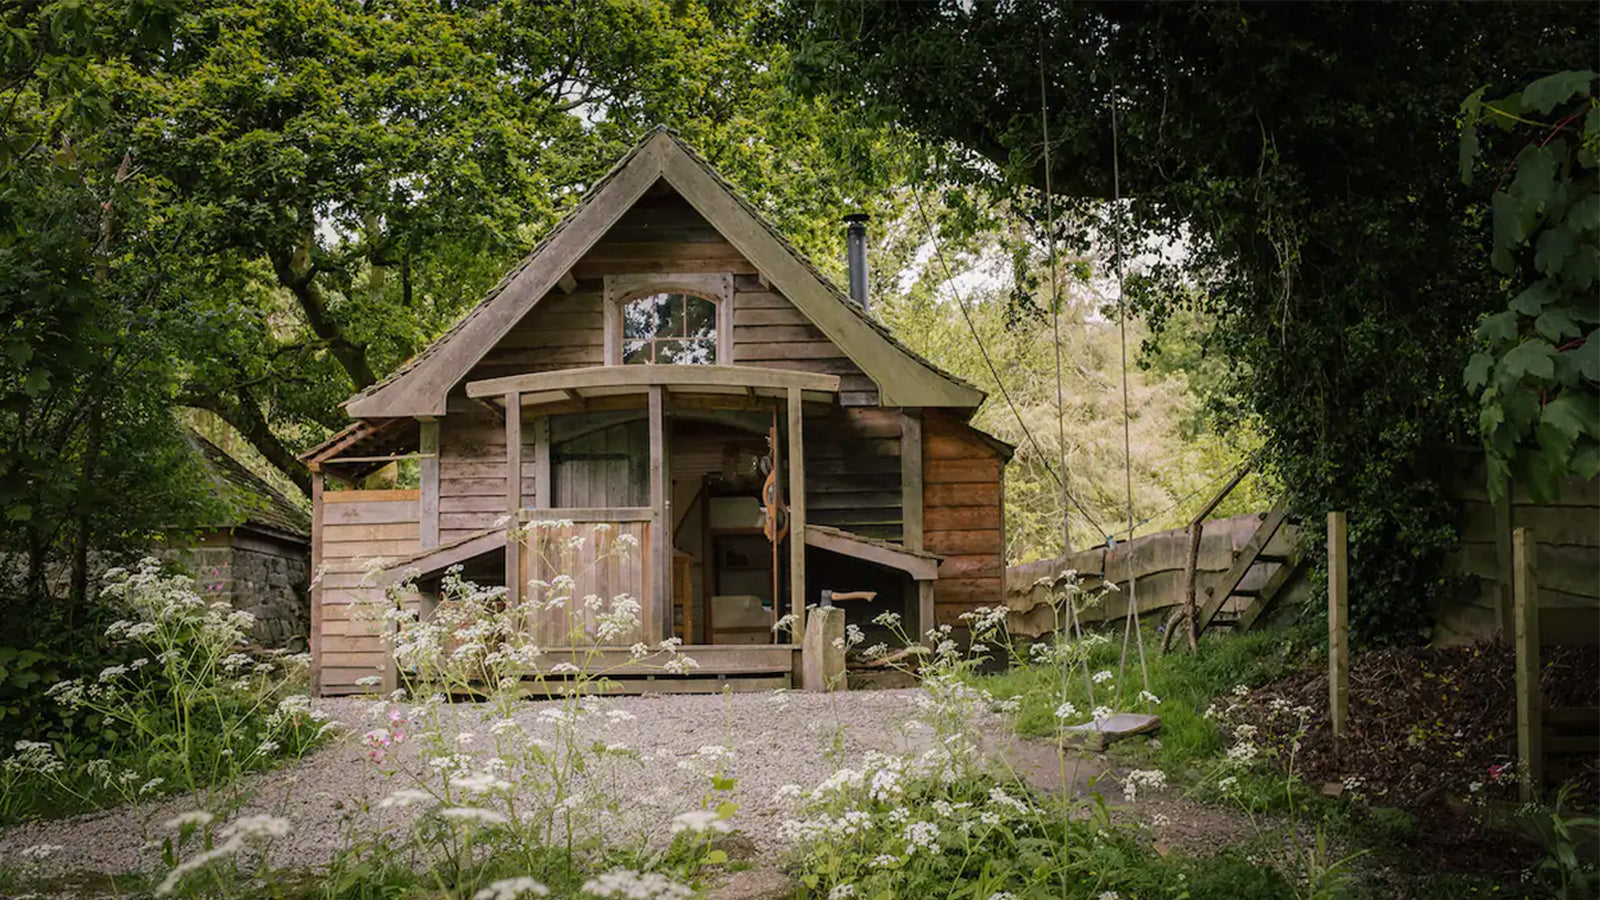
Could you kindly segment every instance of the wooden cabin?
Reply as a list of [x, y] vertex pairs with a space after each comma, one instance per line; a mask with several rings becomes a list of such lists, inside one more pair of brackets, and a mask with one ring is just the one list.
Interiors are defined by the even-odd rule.
[[[543, 572], [525, 524], [569, 520], [575, 529], [605, 523], [640, 542], [630, 565], [600, 567], [576, 593], [632, 594], [644, 610], [639, 632], [616, 645], [678, 637], [700, 665], [695, 680], [657, 681], [651, 690], [715, 689], [706, 680], [780, 684], [799, 671], [799, 633], [773, 631], [774, 621], [818, 603], [822, 592], [874, 591], [874, 598], [838, 604], [865, 630], [880, 612], [896, 611], [915, 635], [979, 606], [1003, 603], [1003, 469], [1012, 448], [968, 423], [985, 394], [907, 349], [864, 309], [864, 253], [852, 252], [858, 300], [838, 290], [697, 154], [663, 128], [636, 145], [547, 237], [453, 328], [382, 381], [344, 402], [353, 423], [306, 455], [314, 481], [312, 641], [315, 689], [323, 694], [352, 693], [365, 675], [395, 679], [375, 623], [350, 614], [352, 602], [382, 591], [367, 573], [371, 557], [424, 583], [458, 564], [473, 581], [506, 586], [511, 603]], [[414, 490], [355, 490], [365, 473], [404, 457], [419, 459], [420, 485]], [[784, 509], [776, 546], [764, 529], [770, 506]], [[535, 621], [529, 627], [555, 632], [560, 625]]]

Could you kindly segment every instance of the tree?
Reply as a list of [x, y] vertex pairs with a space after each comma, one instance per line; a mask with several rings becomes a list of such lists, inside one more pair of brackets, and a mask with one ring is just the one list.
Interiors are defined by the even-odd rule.
[[[795, 81], [804, 89], [925, 136], [941, 176], [980, 185], [1038, 208], [1047, 185], [1060, 203], [1101, 214], [1134, 250], [1159, 242], [1186, 250], [1138, 271], [1128, 299], [1159, 330], [1171, 312], [1198, 300], [1208, 322], [1207, 350], [1232, 364], [1227, 391], [1257, 424], [1266, 442], [1262, 461], [1310, 524], [1331, 508], [1351, 511], [1352, 582], [1362, 585], [1354, 623], [1365, 635], [1404, 638], [1426, 627], [1426, 611], [1441, 589], [1438, 563], [1455, 538], [1454, 512], [1443, 491], [1455, 478], [1451, 449], [1468, 438], [1469, 403], [1458, 376], [1474, 348], [1473, 325], [1501, 303], [1497, 275], [1481, 264], [1487, 235], [1473, 195], [1452, 179], [1459, 98], [1486, 84], [1508, 87], [1553, 70], [1581, 67], [1595, 57], [1596, 27], [1588, 8], [1573, 4], [1382, 5], [1354, 8], [1346, 4], [998, 3], [863, 3], [791, 4], [787, 38], [797, 43]], [[1082, 248], [1094, 238], [1085, 228], [1062, 236]], [[1042, 142], [1047, 129], [1051, 139], [1048, 174]]]
[[1516, 292], [1508, 307], [1485, 318], [1478, 332], [1485, 346], [1468, 361], [1465, 374], [1466, 387], [1479, 395], [1479, 425], [1486, 453], [1489, 491], [1496, 498], [1505, 492], [1508, 473], [1530, 487], [1535, 498], [1552, 499], [1565, 476], [1592, 479], [1600, 474], [1600, 341], [1596, 341], [1596, 324], [1600, 322], [1600, 169], [1600, 94], [1595, 89], [1600, 76], [1583, 71], [1556, 73], [1537, 80], [1515, 94], [1490, 102], [1479, 89], [1463, 103], [1461, 176], [1469, 186], [1480, 165], [1481, 132], [1486, 124], [1508, 134], [1517, 151], [1511, 164], [1504, 167], [1492, 199], [1493, 241], [1491, 263]]

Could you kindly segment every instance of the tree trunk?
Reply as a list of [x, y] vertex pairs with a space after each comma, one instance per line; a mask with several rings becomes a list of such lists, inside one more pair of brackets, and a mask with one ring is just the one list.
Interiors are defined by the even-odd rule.
[[271, 464], [291, 480], [309, 497], [311, 489], [311, 476], [308, 468], [276, 435], [261, 414], [259, 405], [246, 387], [235, 388], [235, 397], [226, 397], [192, 386], [178, 398], [179, 404], [209, 411], [221, 418], [241, 434]]

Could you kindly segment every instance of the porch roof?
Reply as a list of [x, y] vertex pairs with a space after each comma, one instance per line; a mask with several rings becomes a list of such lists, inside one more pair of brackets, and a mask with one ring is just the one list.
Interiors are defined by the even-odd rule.
[[517, 394], [523, 407], [568, 401], [581, 403], [593, 398], [645, 393], [654, 386], [686, 393], [785, 397], [791, 389], [800, 391], [805, 399], [832, 400], [839, 390], [840, 376], [753, 366], [679, 365], [617, 365], [586, 367], [520, 375], [469, 382], [466, 386], [467, 397], [485, 399]]
[[397, 579], [410, 575], [421, 578], [441, 572], [454, 565], [461, 564], [477, 557], [497, 550], [504, 551], [507, 540], [507, 525], [499, 525], [467, 534], [442, 544], [396, 559], [385, 564], [382, 570], [385, 574]]
[[905, 572], [917, 581], [929, 581], [937, 579], [938, 566], [943, 557], [927, 551], [911, 549], [897, 543], [871, 538], [836, 528], [808, 523], [805, 527], [805, 545], [833, 552]]

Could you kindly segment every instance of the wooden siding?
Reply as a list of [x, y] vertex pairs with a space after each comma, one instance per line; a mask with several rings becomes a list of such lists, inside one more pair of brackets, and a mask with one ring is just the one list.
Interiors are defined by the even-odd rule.
[[[640, 603], [639, 626], [625, 634], [610, 635], [605, 645], [625, 647], [640, 641], [654, 643], [660, 640], [650, 581], [650, 521], [637, 520], [612, 522], [607, 532], [598, 531], [594, 522], [580, 522], [558, 527], [546, 525], [529, 530], [521, 552], [525, 583], [552, 582], [557, 575], [567, 574], [574, 582], [567, 602], [551, 607], [549, 589], [533, 588], [534, 594], [526, 599], [536, 605], [529, 624], [536, 644], [542, 647], [581, 647], [598, 638], [599, 616], [611, 610], [616, 597], [627, 594]], [[592, 595], [601, 599], [601, 609], [591, 608], [584, 598]], [[618, 543], [626, 536], [634, 541], [634, 549], [623, 550]], [[573, 537], [584, 537], [581, 546], [574, 546]]]
[[[473, 408], [459, 412], [453, 412], [441, 421], [439, 440], [440, 483], [439, 498], [439, 539], [443, 543], [492, 526], [506, 515], [506, 460], [504, 423], [487, 409]], [[525, 505], [533, 505], [537, 496], [537, 469], [534, 444], [534, 430], [525, 418], [522, 434], [521, 491]]]
[[382, 622], [360, 604], [381, 602], [384, 589], [373, 586], [368, 570], [373, 559], [405, 556], [420, 550], [419, 491], [330, 491], [323, 494], [315, 599], [320, 614], [318, 635], [319, 691], [322, 695], [360, 693], [374, 689], [356, 684], [361, 677], [385, 674], [388, 649], [380, 637]]
[[840, 403], [845, 406], [872, 406], [878, 403], [877, 387], [852, 360], [785, 297], [762, 286], [758, 277], [736, 276], [734, 281], [733, 364], [793, 369], [840, 376]]
[[841, 404], [874, 406], [879, 399], [876, 384], [785, 297], [763, 286], [754, 267], [677, 193], [652, 189], [572, 268], [578, 285], [570, 295], [554, 288], [473, 368], [463, 382], [519, 374], [604, 364], [604, 276], [664, 273], [727, 273], [734, 276], [731, 358], [719, 362], [841, 375]]
[[578, 290], [569, 295], [553, 289], [488, 352], [462, 382], [567, 368], [603, 365], [604, 359], [602, 301], [603, 284], [599, 279], [579, 281]]
[[807, 413], [804, 426], [808, 522], [839, 528], [869, 537], [897, 541], [902, 539], [903, 523], [900, 465], [900, 416], [898, 411], [873, 408], [833, 408], [824, 413]]
[[968, 424], [931, 410], [925, 414], [923, 426], [924, 522], [924, 548], [944, 557], [934, 589], [936, 623], [960, 625], [959, 615], [979, 606], [996, 606], [1004, 603], [1004, 546], [1001, 475], [1003, 461], [995, 447], [980, 439]]

